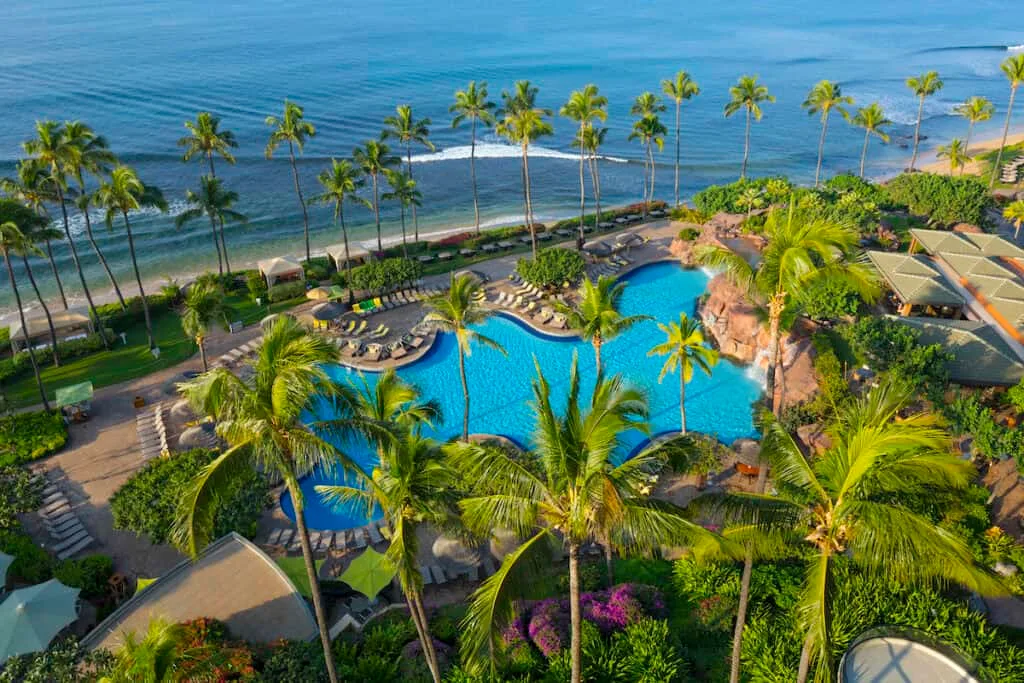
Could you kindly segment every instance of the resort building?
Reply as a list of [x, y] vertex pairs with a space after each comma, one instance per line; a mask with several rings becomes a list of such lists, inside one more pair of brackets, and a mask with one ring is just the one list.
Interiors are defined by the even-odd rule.
[[[28, 346], [50, 345], [50, 328], [45, 314], [41, 313], [35, 315], [27, 315], [25, 320], [27, 331], [23, 330], [20, 320], [11, 325], [9, 334], [12, 351], [16, 353]], [[58, 342], [71, 340], [84, 337], [94, 331], [93, 321], [85, 310], [70, 309], [63, 311], [52, 311], [50, 316]]]
[[915, 255], [878, 251], [869, 251], [868, 257], [890, 289], [896, 299], [894, 303], [900, 316], [909, 316], [919, 312], [931, 313], [943, 317], [960, 318], [965, 299], [951, 286], [929, 257], [922, 255]]

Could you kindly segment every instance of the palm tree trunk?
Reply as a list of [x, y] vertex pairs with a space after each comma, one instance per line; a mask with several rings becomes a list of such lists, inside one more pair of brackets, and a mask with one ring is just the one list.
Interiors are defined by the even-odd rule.
[[681, 101], [677, 99], [676, 106], [675, 135], [676, 149], [675, 167], [674, 190], [674, 197], [675, 205], [678, 206], [680, 202], [679, 193], [680, 156], [680, 129]]
[[584, 164], [585, 150], [583, 144], [583, 134], [586, 126], [581, 122], [579, 133], [580, 148], [579, 167], [580, 207], [580, 222], [578, 228], [577, 250], [582, 250], [584, 242], [585, 199], [585, 183]]
[[56, 334], [49, 308], [41, 294], [37, 285], [27, 254], [22, 254], [22, 257], [25, 269], [34, 292], [44, 312], [48, 325], [51, 341], [52, 354], [55, 367], [60, 367], [60, 362], [59, 358]]
[[1011, 92], [1008, 104], [1007, 116], [1006, 117], [1000, 146], [990, 178], [989, 187], [992, 187], [998, 174], [1004, 148], [1005, 148], [1008, 131], [1012, 116], [1013, 107], [1017, 88], [1016, 85], [1011, 85]]
[[[974, 124], [973, 120], [969, 122], [968, 132], [965, 140], [964, 149], [964, 153], [969, 156], [969, 145], [972, 134]], [[960, 173], [959, 175], [962, 176], [964, 171], [964, 166], [961, 166]]]
[[463, 433], [463, 441], [468, 442], [469, 429], [470, 397], [465, 366], [465, 353], [460, 343], [458, 352], [460, 376], [464, 398]]
[[400, 200], [401, 208], [400, 207], [401, 217], [402, 241], [403, 258], [408, 259], [407, 245], [406, 232], [405, 217], [405, 213], [404, 209], [405, 205], [403, 200]]
[[595, 230], [601, 219], [601, 215], [600, 200], [601, 196], [599, 170], [596, 152], [591, 155], [591, 171], [592, 183], [594, 191], [595, 201], [596, 216]]
[[[80, 209], [85, 222], [87, 237], [110, 281], [122, 310], [128, 310], [118, 283], [104, 255], [98, 245], [93, 235], [89, 213], [87, 209]], [[86, 193], [84, 183], [80, 183], [80, 187], [82, 194]]]
[[152, 350], [155, 346], [148, 302], [144, 291], [140, 273], [137, 262], [133, 238], [127, 213], [123, 210], [122, 214], [126, 230], [130, 252], [131, 259], [143, 309], [149, 349]]
[[228, 252], [224, 230], [224, 221], [222, 216], [218, 220], [220, 232], [221, 249], [223, 254], [226, 275], [231, 276], [231, 269], [228, 257]]
[[786, 391], [785, 376], [785, 369], [784, 367], [781, 343], [776, 358], [776, 365], [777, 383], [780, 411], [781, 413], [781, 406], [785, 404], [785, 395]]
[[480, 235], [480, 217], [477, 182], [475, 168], [475, 141], [477, 120], [475, 116], [472, 118], [471, 135], [471, 155], [470, 159], [471, 171], [471, 177], [473, 192], [475, 223], [475, 231], [476, 235]]
[[681, 434], [686, 436], [687, 432], [686, 416], [685, 405], [685, 375], [681, 366], [679, 370], [680, 390], [680, 406], [681, 428]]
[[55, 184], [57, 192], [57, 199], [61, 209], [65, 234], [72, 256], [75, 267], [91, 314], [96, 323], [98, 332], [105, 349], [109, 350], [110, 346], [102, 322], [99, 317], [81, 267], [74, 241], [70, 232], [69, 221], [62, 188], [59, 182]]
[[340, 201], [337, 206], [336, 218], [340, 222], [343, 238], [346, 273], [346, 282], [348, 290], [348, 302], [351, 307], [354, 303], [354, 293], [352, 287], [352, 273], [351, 262], [349, 254], [349, 248], [347, 230], [344, 220], [343, 207]]
[[766, 380], [766, 395], [773, 412], [777, 418], [781, 412], [781, 402], [775, 401], [775, 371], [780, 342], [780, 321], [784, 303], [784, 294], [776, 293], [769, 299], [769, 326], [770, 338], [768, 352], [768, 362]]
[[579, 568], [579, 545], [570, 542], [569, 549], [569, 580], [570, 602], [571, 637], [571, 683], [581, 683], [581, 622]]
[[537, 254], [537, 241], [534, 222], [530, 192], [530, 184], [527, 145], [523, 145], [523, 161], [524, 189], [526, 201], [527, 220], [531, 238], [532, 254], [533, 259], [536, 260]]
[[[415, 242], [419, 242], [418, 233], [418, 222], [417, 207], [413, 203], [411, 207], [414, 224], [414, 238]], [[407, 170], [410, 181], [413, 179], [411, 160], [411, 142], [407, 147]]]
[[[312, 600], [328, 673], [331, 683], [337, 683], [338, 680], [331, 648], [331, 643], [321, 593], [320, 586], [313, 559], [313, 554], [307, 529], [302, 505], [296, 503], [294, 507], [296, 527], [299, 537], [308, 578]], [[301, 501], [300, 492], [292, 485], [288, 486], [293, 501]]]
[[219, 275], [223, 276], [224, 272], [220, 245], [218, 237], [216, 221], [215, 216], [211, 215], [209, 216], [212, 235], [218, 260], [218, 267]]
[[610, 541], [607, 541], [603, 546], [608, 584], [609, 588], [614, 584], [614, 568], [612, 547]]
[[603, 342], [602, 338], [598, 335], [595, 335], [592, 342], [595, 353], [595, 370], [597, 375], [600, 375], [602, 370], [602, 363], [601, 350]]
[[746, 114], [745, 133], [744, 152], [741, 170], [740, 180], [745, 179], [746, 171], [748, 162], [751, 124], [751, 112], [748, 107]]
[[12, 265], [10, 259], [9, 250], [4, 246], [3, 253], [9, 277], [10, 284], [15, 298], [23, 334], [25, 335], [26, 346], [44, 410], [49, 413], [50, 407], [45, 392], [39, 369], [31, 343], [28, 337], [28, 329], [20, 296]]
[[730, 676], [730, 683], [738, 683], [740, 679], [740, 664], [742, 639], [749, 599], [753, 560], [752, 554], [749, 550], [744, 561], [743, 570], [741, 576], [741, 585], [732, 645]]
[[304, 225], [305, 253], [307, 262], [310, 258], [310, 245], [308, 215], [306, 204], [302, 195], [293, 144], [289, 139], [289, 152], [294, 184], [298, 199], [302, 210]]
[[429, 630], [429, 622], [427, 618], [420, 594], [416, 593], [413, 598], [413, 603], [417, 610], [425, 638], [423, 643], [424, 647], [424, 654], [431, 672], [434, 683], [441, 683], [440, 669], [432, 637]]
[[921, 95], [919, 99], [919, 108], [915, 128], [913, 150], [911, 162], [909, 171], [913, 171], [914, 169], [918, 153], [919, 137], [920, 126], [923, 113], [924, 95]]
[[869, 129], [865, 129], [865, 135], [860, 163], [860, 176], [863, 180], [864, 177], [866, 156], [868, 146], [870, 131]]
[[820, 175], [823, 158], [824, 145], [826, 137], [828, 124], [828, 118], [826, 114], [822, 120], [822, 128], [819, 140], [818, 153], [815, 180], [815, 188], [819, 187], [820, 183]]
[[373, 172], [372, 177], [373, 201], [373, 207], [375, 218], [378, 248], [378, 252], [383, 251], [382, 244], [381, 228], [378, 191], [378, 174]]
[[205, 347], [205, 340], [201, 335], [196, 337], [196, 342], [199, 349], [204, 372], [208, 371], [208, 365]]
[[648, 201], [645, 205], [645, 217], [649, 210], [648, 204], [654, 201], [656, 166], [653, 154], [653, 144], [649, 142], [648, 147], [649, 162], [650, 172], [650, 177]]
[[648, 193], [648, 189], [647, 187], [649, 175], [648, 162], [649, 155], [648, 155], [645, 147], [643, 155], [642, 192], [642, 212], [646, 218], [646, 204]]
[[48, 238], [45, 242], [47, 255], [54, 277], [58, 290], [62, 305], [65, 311], [69, 308], [64, 290], [55, 261], [53, 254], [51, 241]]

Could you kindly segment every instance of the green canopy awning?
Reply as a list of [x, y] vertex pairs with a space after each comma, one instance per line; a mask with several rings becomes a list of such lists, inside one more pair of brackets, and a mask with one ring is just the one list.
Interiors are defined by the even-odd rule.
[[56, 389], [56, 402], [58, 408], [66, 406], [78, 404], [92, 399], [93, 395], [93, 386], [90, 380], [73, 385]]
[[332, 285], [329, 289], [329, 299], [339, 299], [347, 296], [347, 291], [342, 287], [338, 285]]
[[389, 584], [396, 574], [396, 569], [393, 563], [384, 555], [368, 547], [361, 555], [352, 561], [340, 579], [372, 601], [379, 592]]

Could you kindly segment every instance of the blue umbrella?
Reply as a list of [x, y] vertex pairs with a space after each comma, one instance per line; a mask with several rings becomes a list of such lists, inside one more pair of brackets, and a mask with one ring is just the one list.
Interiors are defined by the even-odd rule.
[[14, 560], [14, 557], [1, 552], [0, 553], [0, 591], [6, 583], [6, 572]]
[[79, 589], [67, 587], [55, 578], [44, 583], [14, 591], [0, 604], [0, 664], [12, 656], [45, 650], [58, 633], [77, 619], [77, 601]]

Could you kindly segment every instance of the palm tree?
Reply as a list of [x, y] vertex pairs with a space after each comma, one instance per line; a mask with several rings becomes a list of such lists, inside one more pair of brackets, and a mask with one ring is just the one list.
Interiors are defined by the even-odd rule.
[[304, 109], [297, 104], [286, 99], [282, 117], [268, 116], [265, 121], [267, 125], [273, 128], [265, 150], [265, 155], [268, 159], [272, 158], [274, 152], [280, 144], [287, 142], [295, 190], [301, 207], [304, 225], [305, 252], [307, 261], [311, 258], [310, 247], [308, 213], [301, 189], [296, 159], [296, 150], [301, 154], [307, 139], [315, 136], [316, 132], [314, 125], [304, 120]]
[[112, 669], [98, 679], [98, 683], [175, 683], [202, 680], [215, 680], [218, 666], [225, 660], [224, 654], [209, 644], [194, 645], [185, 641], [185, 635], [181, 625], [168, 622], [161, 618], [154, 618], [148, 623], [146, 633], [140, 638], [136, 632], [125, 631], [120, 645], [115, 652]]
[[1005, 220], [1013, 223], [1015, 227], [1014, 238], [1015, 242], [1019, 237], [1020, 229], [1024, 219], [1024, 200], [1016, 200], [1005, 207], [1003, 211], [1003, 216]]
[[815, 182], [815, 188], [820, 185], [820, 175], [823, 159], [824, 145], [827, 132], [829, 116], [833, 110], [841, 114], [844, 119], [849, 119], [849, 115], [844, 106], [854, 104], [853, 98], [842, 94], [841, 86], [835, 82], [827, 80], [823, 80], [814, 85], [808, 96], [801, 106], [807, 110], [809, 115], [820, 114], [822, 127], [819, 140]]
[[357, 147], [353, 151], [353, 158], [364, 174], [370, 177], [372, 184], [372, 190], [373, 198], [372, 203], [375, 219], [377, 238], [378, 252], [383, 250], [382, 243], [379, 204], [379, 178], [387, 170], [400, 162], [399, 158], [390, 154], [390, 150], [387, 144], [381, 140], [370, 139], [365, 142], [362, 148]]
[[742, 109], [746, 112], [744, 152], [740, 180], [745, 178], [749, 152], [750, 132], [752, 119], [760, 122], [763, 114], [761, 104], [765, 102], [775, 103], [775, 97], [769, 93], [768, 88], [758, 82], [758, 76], [749, 76], [745, 75], [740, 77], [738, 83], [730, 88], [730, 102], [725, 106], [724, 113], [727, 118]]
[[[421, 427], [442, 421], [443, 417], [440, 406], [436, 399], [424, 400], [418, 387], [402, 379], [392, 367], [380, 375], [372, 388], [363, 375], [360, 375], [360, 387], [351, 382], [355, 392], [355, 411], [364, 419], [370, 422], [397, 427], [401, 434], [412, 433], [418, 435]], [[383, 448], [393, 435], [386, 433], [378, 436], [375, 440], [379, 455], [383, 456]]]
[[480, 216], [475, 166], [476, 131], [478, 123], [486, 127], [493, 126], [495, 119], [492, 110], [496, 107], [494, 103], [488, 100], [487, 82], [470, 81], [466, 89], [455, 91], [455, 101], [449, 108], [449, 112], [455, 114], [452, 121], [452, 128], [456, 128], [468, 119], [471, 124], [471, 148], [470, 161], [474, 208], [476, 234], [480, 235]]
[[[987, 121], [991, 119], [995, 112], [995, 107], [993, 103], [985, 97], [974, 96], [967, 99], [965, 102], [954, 107], [954, 112], [968, 121], [968, 131], [964, 143], [964, 151], [969, 153], [969, 145], [973, 130], [976, 123]], [[961, 167], [961, 174], [964, 172]]]
[[[593, 121], [607, 121], [607, 98], [599, 94], [598, 86], [589, 83], [581, 90], [573, 91], [568, 101], [560, 110], [560, 115], [578, 123], [577, 140], [583, 140], [587, 129], [593, 128]], [[583, 145], [579, 145], [580, 150], [579, 163], [580, 211], [580, 219], [577, 243], [577, 248], [581, 250], [584, 242], [585, 198], [585, 183], [584, 164], [586, 151]]]
[[78, 195], [75, 199], [75, 204], [83, 218], [85, 223], [87, 239], [101, 264], [111, 284], [122, 310], [127, 309], [120, 287], [103, 253], [94, 237], [89, 210], [92, 198], [87, 190], [84, 177], [86, 172], [99, 179], [117, 161], [116, 157], [110, 150], [105, 138], [96, 134], [90, 127], [78, 120], [65, 123], [65, 133], [68, 139], [71, 152], [67, 165], [68, 174], [76, 180], [78, 187]]
[[582, 137], [577, 136], [573, 141], [572, 145], [579, 148], [586, 154], [594, 195], [596, 212], [595, 217], [595, 222], [599, 223], [601, 219], [601, 190], [598, 160], [598, 150], [603, 143], [607, 133], [608, 128], [595, 128], [591, 126], [582, 131]]
[[[25, 336], [26, 346], [44, 410], [48, 412], [50, 409], [39, 369], [31, 343], [28, 338], [28, 328], [18, 287], [11, 260], [11, 253], [26, 247], [27, 241], [22, 231], [17, 223], [9, 220], [0, 223], [0, 251], [2, 251], [9, 278], [9, 282], [14, 296], [22, 331]], [[36, 216], [26, 209], [27, 215], [23, 215], [25, 219], [39, 220]]]
[[950, 175], [952, 175], [958, 168], [962, 170], [964, 166], [972, 160], [968, 155], [966, 149], [964, 142], [957, 138], [953, 138], [948, 145], [938, 146], [936, 155], [940, 159], [948, 159], [950, 164]]
[[627, 136], [629, 140], [639, 139], [645, 150], [644, 170], [644, 201], [643, 215], [645, 219], [649, 203], [653, 198], [655, 169], [652, 145], [657, 144], [659, 151], [663, 148], [664, 136], [667, 132], [667, 128], [662, 124], [657, 114], [664, 111], [665, 107], [659, 98], [650, 92], [645, 92], [636, 97], [630, 113], [640, 118], [634, 122], [631, 134]]
[[384, 193], [381, 198], [386, 201], [396, 200], [400, 205], [403, 257], [408, 258], [405, 220], [406, 208], [420, 206], [422, 197], [416, 183], [410, 175], [394, 169], [387, 169], [384, 174], [391, 188], [390, 192]]
[[[223, 239], [223, 224], [228, 221], [242, 223], [248, 223], [247, 216], [231, 208], [238, 199], [238, 193], [223, 189], [223, 181], [212, 175], [201, 175], [200, 180], [200, 187], [198, 192], [186, 190], [186, 199], [190, 206], [175, 218], [175, 226], [179, 229], [185, 224], [204, 215], [209, 218], [214, 244], [217, 251], [219, 271], [222, 276], [225, 268], [230, 276], [231, 272], [226, 243]], [[218, 243], [217, 225], [221, 226], [221, 239]], [[221, 259], [223, 247], [223, 268]]]
[[914, 171], [918, 151], [920, 127], [922, 119], [925, 98], [937, 93], [944, 85], [937, 71], [930, 71], [920, 76], [908, 78], [906, 82], [907, 87], [919, 98], [919, 105], [915, 127], [913, 153], [909, 170]]
[[206, 111], [202, 111], [197, 114], [196, 122], [187, 121], [183, 124], [190, 134], [179, 139], [177, 145], [185, 149], [182, 161], [187, 162], [196, 157], [207, 162], [210, 176], [216, 177], [214, 162], [215, 155], [220, 157], [230, 164], [234, 164], [236, 160], [231, 151], [239, 146], [233, 132], [229, 130], [219, 130], [220, 118]]
[[518, 456], [482, 445], [458, 444], [450, 447], [451, 466], [469, 481], [481, 482], [481, 489], [460, 500], [463, 521], [470, 532], [488, 537], [495, 529], [506, 529], [526, 541], [504, 558], [501, 567], [472, 594], [463, 626], [462, 650], [472, 670], [481, 670], [500, 642], [501, 632], [515, 614], [511, 603], [529, 590], [542, 566], [551, 566], [553, 545], [560, 544], [568, 550], [569, 594], [571, 621], [571, 681], [581, 681], [581, 626], [579, 556], [581, 547], [589, 543], [615, 544], [622, 552], [642, 553], [664, 544], [678, 543], [709, 533], [685, 519], [672, 504], [648, 498], [650, 472], [659, 470], [668, 462], [670, 450], [667, 446], [652, 446], [619, 464], [625, 431], [636, 429], [647, 431], [648, 403], [642, 391], [626, 386], [620, 376], [608, 378], [599, 375], [590, 401], [581, 406], [579, 375], [575, 358], [570, 369], [568, 392], [563, 413], [556, 413], [547, 379], [539, 372], [533, 386], [535, 418], [534, 451]]
[[49, 184], [54, 190], [56, 201], [61, 211], [64, 231], [81, 285], [89, 307], [90, 313], [97, 325], [97, 330], [106, 349], [111, 348], [103, 324], [98, 315], [79, 260], [76, 246], [71, 234], [65, 200], [66, 182], [69, 165], [73, 163], [77, 152], [68, 137], [64, 125], [54, 121], [36, 121], [36, 138], [23, 142], [23, 148], [26, 153], [37, 159], [40, 165], [48, 169], [49, 174], [48, 178]]
[[1000, 146], [990, 177], [989, 187], [992, 187], [999, 172], [1003, 151], [1006, 145], [1006, 140], [1011, 119], [1016, 92], [1018, 88], [1024, 81], [1024, 54], [1016, 54], [1003, 61], [1000, 68], [1010, 83], [1010, 94], [1006, 118]]
[[689, 100], [701, 93], [698, 85], [685, 70], [679, 70], [672, 79], [663, 79], [661, 83], [662, 91], [665, 96], [671, 98], [676, 103], [675, 124], [675, 168], [674, 199], [676, 207], [680, 204], [679, 183], [680, 162], [681, 118], [681, 107], [684, 100]]
[[666, 341], [655, 346], [648, 352], [648, 356], [659, 355], [668, 356], [659, 375], [659, 384], [665, 375], [679, 370], [681, 434], [687, 434], [685, 403], [685, 388], [687, 383], [691, 381], [695, 368], [701, 368], [709, 377], [719, 357], [718, 351], [707, 346], [701, 322], [681, 312], [679, 322], [671, 322], [667, 325], [659, 323], [659, 328], [666, 334]]
[[[257, 357], [249, 362], [253, 369], [252, 380], [245, 382], [225, 368], [216, 368], [178, 387], [198, 414], [215, 418], [218, 433], [228, 444], [228, 448], [200, 472], [181, 502], [172, 538], [194, 558], [212, 539], [214, 509], [225, 488], [231, 486], [236, 477], [252, 469], [273, 474], [283, 481], [293, 500], [296, 527], [305, 562], [316, 619], [331, 682], [337, 681], [324, 607], [304, 515], [300, 479], [319, 467], [330, 471], [337, 467], [354, 472], [356, 466], [332, 442], [368, 428], [354, 412], [350, 388], [334, 382], [323, 367], [338, 361], [339, 350], [324, 337], [306, 332], [297, 321], [281, 316], [266, 328]], [[340, 417], [303, 424], [303, 414], [323, 401], [334, 403]]]
[[765, 201], [763, 189], [753, 186], [747, 186], [736, 199], [736, 204], [740, 207], [746, 209], [746, 217], [749, 220], [754, 210], [762, 207]]
[[[411, 181], [413, 177], [411, 158], [411, 149], [414, 142], [422, 145], [432, 152], [436, 149], [429, 139], [429, 127], [432, 123], [430, 118], [415, 120], [410, 105], [399, 105], [396, 109], [396, 115], [384, 118], [384, 123], [386, 127], [383, 132], [383, 138], [393, 137], [406, 147], [407, 157], [407, 174]], [[414, 240], [418, 243], [418, 218], [416, 208], [419, 204], [412, 204], [412, 212], [414, 227]]]
[[355, 166], [347, 159], [340, 160], [332, 158], [330, 167], [319, 174], [318, 180], [324, 190], [322, 194], [312, 197], [309, 201], [327, 205], [333, 204], [335, 225], [340, 225], [343, 238], [346, 273], [346, 283], [348, 287], [350, 305], [355, 301], [352, 287], [351, 260], [349, 256], [349, 244], [347, 228], [345, 224], [343, 208], [345, 202], [354, 203], [370, 208], [370, 202], [356, 194], [366, 184], [361, 169]]
[[181, 314], [181, 324], [185, 334], [194, 339], [200, 351], [204, 372], [208, 370], [208, 366], [205, 347], [205, 341], [210, 325], [218, 323], [226, 323], [231, 309], [225, 303], [224, 293], [221, 287], [208, 281], [198, 281], [189, 287], [183, 302]]
[[[37, 300], [45, 315], [49, 329], [54, 366], [59, 368], [60, 364], [56, 333], [49, 307], [41, 293], [35, 278], [29, 257], [44, 255], [37, 245], [56, 239], [60, 239], [63, 235], [57, 230], [48, 226], [48, 220], [35, 214], [31, 214], [35, 217], [35, 222], [30, 222], [27, 215], [21, 220], [16, 218], [12, 221], [21, 225], [25, 243], [13, 250], [15, 254], [21, 257], [25, 271]], [[3, 215], [8, 212], [4, 205], [11, 200], [0, 200], [0, 222], [5, 222]], [[26, 208], [12, 203], [20, 211]]]
[[881, 129], [885, 126], [891, 125], [892, 121], [886, 118], [884, 111], [876, 101], [865, 107], [859, 108], [852, 120], [852, 125], [865, 129], [865, 134], [860, 164], [860, 176], [864, 178], [866, 156], [870, 136], [875, 135], [885, 143], [889, 143], [889, 135]]
[[419, 569], [419, 528], [424, 525], [443, 527], [456, 517], [456, 486], [458, 479], [437, 443], [404, 429], [394, 438], [387, 440], [381, 450], [380, 461], [371, 472], [359, 471], [358, 478], [362, 486], [332, 485], [315, 488], [328, 501], [339, 503], [364, 502], [369, 510], [380, 509], [390, 532], [390, 541], [386, 556], [397, 571], [407, 605], [423, 649], [423, 653], [434, 682], [441, 683], [441, 673], [422, 598], [423, 577]]
[[480, 324], [492, 315], [491, 311], [480, 305], [476, 298], [482, 287], [476, 278], [468, 274], [456, 276], [452, 273], [448, 291], [427, 300], [428, 313], [426, 319], [443, 331], [453, 334], [457, 342], [460, 376], [464, 398], [463, 431], [463, 441], [468, 441], [469, 431], [470, 396], [465, 367], [465, 360], [471, 353], [473, 344], [479, 344], [500, 351], [503, 355], [507, 355], [505, 349], [496, 341], [472, 329], [471, 326]]
[[584, 279], [579, 290], [579, 303], [571, 307], [563, 307], [570, 327], [579, 331], [581, 337], [593, 345], [595, 356], [595, 367], [597, 375], [602, 372], [601, 351], [603, 344], [611, 340], [637, 323], [652, 318], [644, 315], [623, 316], [620, 311], [621, 301], [626, 285], [612, 277], [601, 275], [596, 283], [588, 278]]
[[113, 227], [115, 217], [120, 214], [126, 231], [131, 259], [143, 309], [148, 341], [148, 346], [151, 351], [155, 348], [155, 344], [150, 313], [137, 261], [134, 240], [129, 219], [129, 213], [144, 207], [154, 207], [162, 211], [167, 211], [167, 204], [158, 188], [144, 184], [133, 169], [124, 165], [114, 168], [111, 172], [109, 181], [102, 183], [93, 197], [96, 205], [106, 210], [105, 220], [109, 229]]
[[521, 173], [524, 197], [524, 219], [531, 235], [532, 257], [536, 260], [537, 244], [531, 197], [528, 155], [529, 146], [540, 137], [553, 134], [553, 125], [544, 118], [551, 115], [551, 111], [533, 106], [537, 90], [526, 81], [516, 82], [514, 93], [503, 91], [504, 109], [498, 113], [502, 117], [496, 126], [496, 132], [521, 148]]
[[770, 423], [762, 443], [762, 454], [773, 464], [778, 495], [724, 493], [719, 503], [741, 521], [808, 549], [808, 564], [800, 603], [801, 625], [806, 634], [797, 677], [798, 683], [806, 681], [812, 661], [817, 663], [816, 680], [831, 680], [834, 674], [831, 635], [835, 562], [841, 554], [856, 564], [902, 584], [952, 581], [983, 593], [1002, 592], [995, 578], [975, 564], [970, 547], [957, 535], [915, 511], [907, 504], [938, 492], [955, 492], [968, 488], [975, 475], [973, 466], [952, 456], [949, 437], [937, 417], [923, 412], [901, 415], [913, 398], [910, 389], [888, 382], [872, 390], [841, 414], [831, 431], [832, 447], [809, 462], [792, 438], [778, 422]]

